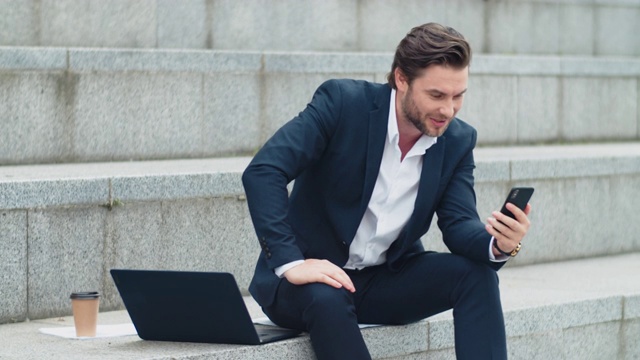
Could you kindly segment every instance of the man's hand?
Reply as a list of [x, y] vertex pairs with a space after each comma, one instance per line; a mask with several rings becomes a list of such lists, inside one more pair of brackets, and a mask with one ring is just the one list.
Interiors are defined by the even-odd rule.
[[[507, 203], [506, 208], [514, 214], [515, 220], [497, 211], [492, 212], [493, 218], [488, 218], [488, 224], [485, 225], [486, 230], [493, 236], [499, 248], [508, 253], [514, 250], [524, 237], [528, 231], [530, 224], [528, 217], [532, 207], [528, 203], [524, 211], [520, 210], [518, 207], [511, 203]], [[494, 255], [498, 256], [502, 255], [496, 249], [492, 249]]]
[[289, 282], [295, 285], [300, 285], [317, 282], [324, 283], [337, 288], [344, 288], [352, 293], [355, 292], [355, 288], [349, 276], [345, 273], [343, 269], [326, 260], [311, 259], [307, 259], [302, 263], [286, 271], [283, 275]]

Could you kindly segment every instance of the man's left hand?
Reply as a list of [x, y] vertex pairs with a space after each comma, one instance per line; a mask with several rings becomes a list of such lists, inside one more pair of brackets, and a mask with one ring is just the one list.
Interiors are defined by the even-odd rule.
[[[486, 230], [493, 236], [499, 248], [503, 251], [509, 253], [516, 249], [518, 245], [522, 240], [528, 231], [530, 226], [530, 222], [528, 216], [531, 210], [531, 205], [528, 203], [523, 212], [518, 207], [511, 203], [507, 203], [506, 208], [514, 214], [515, 220], [497, 211], [492, 212], [493, 217], [487, 218], [488, 224], [485, 225]], [[492, 249], [494, 255], [501, 256], [497, 249]]]

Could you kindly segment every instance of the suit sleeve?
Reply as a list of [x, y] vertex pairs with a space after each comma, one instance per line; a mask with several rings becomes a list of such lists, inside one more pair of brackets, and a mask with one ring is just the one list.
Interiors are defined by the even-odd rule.
[[302, 250], [296, 240], [295, 235], [287, 219], [289, 208], [289, 202], [287, 185], [311, 164], [318, 160], [322, 155], [336, 128], [342, 104], [340, 88], [337, 81], [328, 81], [321, 85], [315, 93], [311, 101], [301, 113], [278, 130], [266, 143], [255, 156], [243, 174], [242, 178], [251, 217], [258, 239], [269, 268], [273, 269], [289, 262], [304, 259]]
[[438, 225], [442, 232], [444, 242], [452, 253], [461, 255], [476, 261], [482, 262], [497, 270], [504, 264], [490, 261], [488, 253], [491, 236], [486, 230], [477, 213], [473, 171], [475, 167], [473, 152], [476, 142], [477, 133], [473, 129], [472, 134], [461, 158], [454, 170], [451, 178], [445, 190], [437, 211], [438, 217]]

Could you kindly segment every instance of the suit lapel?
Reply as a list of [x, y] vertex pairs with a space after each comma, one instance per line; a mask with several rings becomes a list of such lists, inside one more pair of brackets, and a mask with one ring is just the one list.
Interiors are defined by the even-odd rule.
[[422, 224], [424, 217], [430, 213], [430, 208], [435, 205], [435, 200], [441, 176], [445, 150], [446, 138], [441, 135], [436, 143], [425, 152], [419, 185], [413, 213], [408, 224], [411, 226], [410, 230], [413, 230], [414, 224]]
[[361, 213], [363, 214], [368, 204], [376, 182], [382, 158], [387, 132], [389, 111], [390, 107], [390, 97], [391, 89], [385, 85], [378, 93], [374, 102], [378, 108], [371, 111], [369, 115], [369, 121], [367, 155], [365, 171], [364, 186], [361, 207]]

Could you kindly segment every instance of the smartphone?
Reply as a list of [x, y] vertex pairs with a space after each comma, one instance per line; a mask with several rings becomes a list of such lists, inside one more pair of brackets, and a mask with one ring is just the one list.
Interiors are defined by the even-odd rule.
[[530, 199], [535, 189], [531, 187], [513, 187], [510, 191], [504, 203], [500, 212], [512, 218], [516, 217], [505, 207], [508, 202], [512, 203], [522, 210], [524, 210]]

